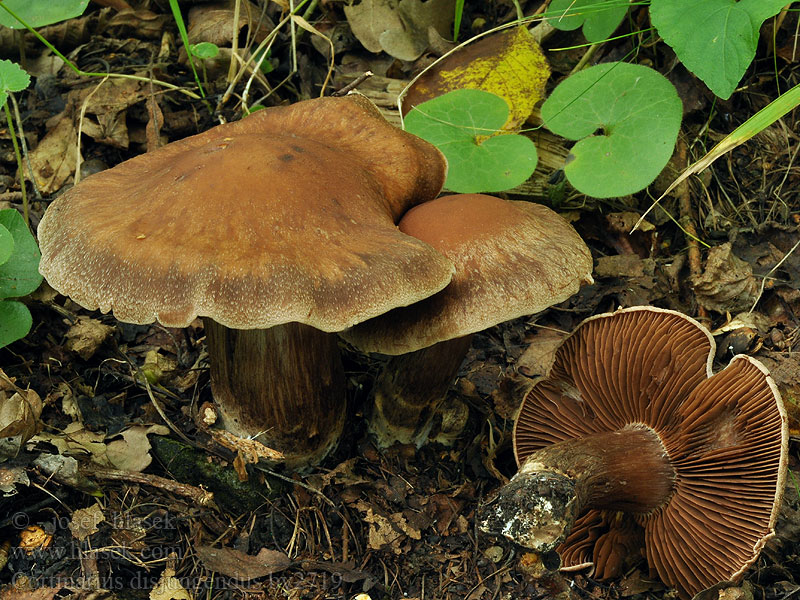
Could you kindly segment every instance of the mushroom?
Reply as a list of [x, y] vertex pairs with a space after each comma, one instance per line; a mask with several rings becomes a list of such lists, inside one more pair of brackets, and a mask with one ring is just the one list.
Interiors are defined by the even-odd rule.
[[336, 442], [345, 417], [344, 377], [334, 332], [434, 293], [447, 284], [454, 270], [450, 262], [428, 245], [398, 231], [395, 224], [412, 205], [436, 197], [445, 179], [447, 162], [435, 147], [388, 124], [370, 102], [358, 94], [340, 98], [322, 98], [265, 110], [137, 157], [87, 179], [52, 202], [38, 229], [42, 253], [40, 270], [54, 288], [85, 307], [113, 313], [121, 321], [142, 324], [157, 322], [169, 327], [185, 327], [198, 316], [204, 317], [213, 391], [225, 428], [240, 437], [251, 437], [283, 453], [290, 467], [318, 462]]
[[714, 339], [698, 322], [680, 313], [651, 307], [634, 307], [586, 319], [558, 348], [550, 374], [538, 380], [522, 401], [514, 431], [514, 446], [519, 472], [482, 509], [478, 524], [484, 531], [505, 536], [538, 553], [558, 547], [565, 570], [594, 566], [596, 576], [607, 577], [617, 575], [627, 553], [642, 548], [652, 571], [686, 598], [718, 582], [739, 580], [772, 534], [784, 487], [788, 440], [786, 417], [778, 390], [761, 363], [739, 354], [721, 371], [713, 375]]
[[399, 224], [400, 231], [431, 245], [455, 264], [456, 274], [444, 290], [424, 300], [360, 323], [341, 335], [360, 350], [393, 355], [377, 379], [370, 427], [380, 446], [385, 447], [395, 442], [422, 444], [427, 437], [437, 405], [442, 401], [470, 346], [472, 334], [508, 320], [541, 311], [572, 296], [583, 282], [591, 282], [592, 259], [589, 250], [573, 228], [555, 212], [541, 205], [477, 194], [445, 196], [416, 206], [405, 214]]

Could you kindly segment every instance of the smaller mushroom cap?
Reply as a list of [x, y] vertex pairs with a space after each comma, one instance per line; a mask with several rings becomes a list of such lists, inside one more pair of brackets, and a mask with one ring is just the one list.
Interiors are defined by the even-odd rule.
[[453, 262], [457, 270], [450, 284], [441, 292], [413, 305], [396, 309], [344, 331], [342, 336], [361, 350], [395, 355], [415, 351], [443, 341], [470, 334], [523, 315], [531, 314], [563, 301], [576, 293], [581, 283], [591, 281], [592, 261], [589, 250], [574, 229], [558, 214], [544, 206], [523, 201], [509, 201], [487, 195], [466, 194], [446, 196], [416, 206], [405, 214], [399, 224], [399, 230], [432, 246]]
[[446, 161], [434, 146], [387, 123], [369, 101], [357, 95], [340, 98], [323, 98], [262, 110], [240, 121], [219, 126], [145, 154], [87, 178], [50, 204], [38, 229], [42, 255], [40, 270], [54, 288], [87, 308], [113, 311], [118, 320], [143, 324], [157, 320], [167, 326], [184, 327], [199, 315], [236, 329], [258, 329], [291, 322], [303, 323], [324, 331], [338, 331], [360, 321], [424, 298], [446, 286], [454, 266], [430, 246], [398, 231], [395, 224], [408, 208], [438, 195], [446, 174]]
[[[514, 431], [514, 448], [519, 463], [536, 450], [555, 443], [598, 433], [618, 431], [630, 425], [649, 428], [659, 437], [675, 475], [672, 493], [664, 505], [647, 513], [630, 513], [643, 530], [647, 562], [664, 582], [677, 588], [684, 599], [722, 581], [737, 581], [758, 556], [773, 530], [785, 484], [788, 436], [784, 406], [774, 383], [761, 363], [743, 354], [733, 358], [726, 368], [713, 375], [714, 339], [697, 321], [677, 312], [649, 307], [636, 307], [588, 318], [560, 346], [550, 373], [536, 383], [521, 404]], [[613, 574], [620, 555], [607, 541], [615, 537], [620, 548], [627, 547], [637, 535], [627, 518], [624, 532], [613, 532], [619, 522], [604, 511], [590, 509], [581, 516], [560, 550], [565, 568], [579, 568], [593, 562], [597, 573]]]

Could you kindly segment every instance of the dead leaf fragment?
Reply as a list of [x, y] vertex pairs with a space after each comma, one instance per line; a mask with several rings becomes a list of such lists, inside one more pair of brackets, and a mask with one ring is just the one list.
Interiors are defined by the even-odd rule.
[[19, 389], [0, 369], [0, 380], [3, 384], [0, 388], [0, 461], [16, 456], [23, 445], [41, 429], [40, 417], [42, 409], [42, 402], [36, 391]]
[[106, 445], [106, 457], [109, 463], [115, 468], [126, 471], [141, 472], [153, 461], [150, 454], [151, 446], [147, 436], [153, 434], [165, 436], [169, 433], [169, 429], [162, 425], [152, 425], [148, 427], [140, 425], [135, 425], [121, 432], [122, 439], [114, 439]]
[[30, 485], [30, 481], [24, 467], [20, 466], [10, 466], [0, 465], [0, 492], [2, 495], [9, 496], [16, 493], [16, 484], [26, 486]]
[[699, 276], [691, 279], [698, 302], [705, 308], [722, 313], [729, 312], [733, 313], [742, 311], [750, 308], [758, 295], [759, 285], [753, 276], [752, 267], [733, 253], [731, 242], [710, 249], [707, 259], [704, 272]]
[[63, 112], [58, 122], [29, 154], [33, 175], [39, 190], [43, 193], [50, 194], [60, 189], [69, 179], [76, 164], [77, 150], [77, 130], [71, 118]]
[[358, 4], [344, 7], [345, 14], [355, 36], [368, 51], [375, 53], [385, 51], [396, 58], [409, 61], [418, 59], [428, 46], [428, 30], [431, 26], [443, 36], [447, 36], [453, 20], [455, 0], [370, 0], [363, 0]]
[[105, 340], [110, 336], [113, 331], [113, 327], [106, 325], [95, 319], [85, 316], [79, 316], [76, 322], [70, 327], [66, 333], [66, 348], [71, 351], [79, 355], [82, 359], [87, 360], [93, 356]]
[[370, 524], [368, 535], [368, 547], [377, 550], [391, 550], [396, 554], [402, 554], [401, 543], [407, 536], [413, 539], [421, 539], [421, 532], [410, 524], [402, 512], [394, 513], [387, 517], [375, 512], [372, 506], [363, 500], [359, 500], [355, 505], [356, 509], [363, 513], [363, 521]]
[[468, 45], [445, 58], [424, 74], [411, 86], [403, 100], [402, 111], [404, 115], [418, 104], [457, 89], [478, 89], [503, 97], [510, 106], [509, 118], [503, 129], [509, 131], [518, 129], [529, 117], [538, 101], [543, 97], [550, 70], [541, 48], [525, 27], [516, 27], [488, 36]]
[[257, 555], [253, 556], [229, 547], [217, 548], [209, 546], [199, 546], [194, 549], [206, 569], [239, 580], [246, 581], [267, 576], [286, 569], [293, 563], [285, 553], [262, 548]]
[[[188, 38], [190, 43], [208, 42], [220, 46], [230, 45], [233, 36], [234, 0], [224, 2], [194, 6], [188, 12]], [[255, 33], [254, 41], [259, 44], [275, 26], [261, 9], [248, 0], [244, 0], [240, 4], [237, 32], [241, 32], [244, 27]]]
[[99, 504], [95, 504], [87, 508], [75, 510], [69, 524], [69, 528], [74, 538], [81, 541], [85, 540], [87, 537], [99, 531], [97, 525], [105, 520], [102, 510]]
[[175, 570], [170, 567], [165, 568], [156, 585], [154, 586], [149, 595], [150, 600], [193, 600], [191, 594], [184, 588], [179, 579], [175, 578]]

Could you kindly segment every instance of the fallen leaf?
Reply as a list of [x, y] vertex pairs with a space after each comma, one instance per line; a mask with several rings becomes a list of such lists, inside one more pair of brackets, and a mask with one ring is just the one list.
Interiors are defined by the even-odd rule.
[[364, 514], [363, 521], [370, 525], [368, 532], [368, 547], [377, 550], [390, 550], [397, 554], [402, 554], [400, 544], [407, 536], [413, 539], [421, 539], [421, 532], [409, 524], [401, 512], [394, 513], [387, 517], [375, 512], [367, 502], [361, 500], [355, 503], [355, 508]]
[[7, 496], [15, 494], [17, 485], [27, 486], [31, 484], [24, 467], [20, 466], [14, 466], [0, 465], [0, 494]]
[[[188, 28], [187, 33], [190, 44], [196, 44], [202, 42], [208, 42], [220, 46], [230, 45], [233, 36], [234, 0], [229, 0], [225, 2], [193, 6], [188, 12]], [[266, 14], [258, 7], [248, 0], [244, 0], [240, 3], [237, 33], [247, 26], [256, 43], [261, 42], [275, 26]]]
[[150, 454], [151, 446], [147, 436], [151, 434], [162, 435], [167, 435], [170, 430], [164, 425], [152, 425], [148, 427], [140, 425], [135, 425], [121, 432], [122, 439], [116, 439], [109, 442], [106, 446], [106, 457], [109, 463], [115, 468], [126, 471], [141, 472], [153, 461]]
[[22, 446], [38, 432], [41, 427], [40, 417], [42, 409], [42, 402], [36, 391], [19, 389], [0, 369], [0, 379], [3, 383], [4, 389], [0, 390], [0, 460], [11, 458], [17, 455]]
[[548, 373], [554, 361], [556, 350], [564, 340], [567, 334], [564, 332], [551, 329], [537, 329], [536, 334], [532, 338], [520, 357], [517, 359], [516, 370], [520, 373], [528, 377], [542, 376]]
[[704, 308], [722, 313], [729, 312], [733, 313], [742, 311], [750, 308], [756, 299], [759, 289], [759, 284], [753, 276], [752, 267], [733, 253], [731, 243], [727, 242], [710, 250], [707, 257], [704, 272], [700, 275], [691, 279], [698, 302]]
[[166, 567], [164, 570], [157, 583], [150, 592], [149, 596], [150, 600], [193, 600], [191, 594], [184, 588], [179, 579], [174, 577], [175, 573], [174, 569]]
[[256, 556], [249, 555], [235, 549], [226, 547], [218, 548], [207, 546], [197, 546], [195, 551], [206, 569], [239, 580], [246, 581], [267, 576], [286, 569], [293, 563], [285, 553], [262, 548]]
[[125, 79], [109, 79], [102, 81], [95, 86], [72, 91], [67, 95], [68, 103], [75, 107], [75, 115], [80, 116], [83, 110], [83, 118], [81, 128], [82, 133], [94, 138], [97, 142], [124, 149], [128, 148], [130, 142], [126, 120], [126, 112], [127, 108], [147, 98], [151, 93], [145, 84], [137, 80]]
[[509, 131], [517, 130], [529, 117], [534, 107], [543, 96], [546, 83], [550, 75], [550, 70], [540, 46], [525, 27], [514, 27], [486, 37], [468, 45], [445, 58], [424, 74], [410, 87], [402, 102], [402, 111], [404, 115], [423, 102], [457, 89], [477, 89], [492, 93], [505, 99], [510, 109], [508, 119], [502, 129]]
[[95, 504], [87, 508], [75, 510], [69, 524], [69, 528], [74, 538], [83, 542], [89, 536], [99, 531], [97, 525], [105, 520], [102, 510], [99, 504]]
[[81, 315], [74, 324], [70, 327], [66, 333], [66, 348], [71, 351], [79, 355], [82, 359], [87, 360], [93, 356], [105, 340], [110, 336], [114, 329], [110, 326], [106, 325], [95, 319]]
[[57, 123], [29, 154], [33, 177], [39, 190], [45, 194], [51, 194], [61, 188], [70, 178], [77, 162], [77, 130], [71, 118], [62, 112]]
[[366, 49], [374, 53], [385, 51], [396, 58], [409, 61], [418, 59], [428, 46], [428, 30], [431, 26], [443, 36], [448, 36], [454, 15], [455, 0], [428, 0], [424, 3], [420, 0], [362, 0], [358, 5], [344, 6], [344, 11], [353, 33]]

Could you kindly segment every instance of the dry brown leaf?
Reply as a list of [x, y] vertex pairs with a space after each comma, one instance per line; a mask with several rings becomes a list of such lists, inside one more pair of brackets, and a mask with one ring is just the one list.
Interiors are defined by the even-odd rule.
[[758, 294], [759, 284], [753, 276], [752, 267], [733, 253], [731, 242], [710, 249], [704, 271], [700, 276], [692, 278], [695, 294], [700, 305], [707, 309], [723, 313], [727, 312], [736, 313], [750, 308]]
[[226, 547], [218, 548], [207, 546], [197, 546], [195, 551], [206, 569], [239, 580], [248, 581], [254, 579], [267, 576], [286, 569], [293, 563], [285, 553], [262, 548], [256, 556], [249, 555], [235, 549]]
[[[188, 38], [190, 43], [208, 42], [220, 46], [227, 46], [231, 44], [233, 32], [232, 24], [234, 16], [234, 0], [229, 0], [225, 2], [193, 6], [188, 12]], [[239, 20], [237, 31], [241, 32], [244, 27], [248, 27], [249, 31], [255, 33], [254, 41], [259, 43], [274, 29], [274, 25], [261, 9], [248, 0], [243, 0], [240, 4]]]
[[167, 435], [170, 430], [164, 425], [152, 425], [148, 427], [140, 425], [135, 425], [121, 432], [122, 439], [116, 439], [106, 444], [106, 459], [114, 468], [127, 471], [141, 472], [153, 461], [150, 452], [151, 446], [147, 436], [151, 434], [162, 435]]
[[29, 154], [30, 161], [37, 187], [43, 194], [51, 194], [61, 188], [71, 177], [77, 161], [77, 130], [71, 118], [62, 112], [57, 123]]
[[7, 459], [16, 456], [23, 445], [41, 429], [40, 417], [42, 409], [42, 402], [36, 391], [20, 389], [0, 370], [0, 415], [0, 459]]
[[377, 550], [390, 550], [397, 554], [402, 553], [400, 545], [405, 538], [421, 539], [421, 532], [409, 524], [401, 512], [393, 513], [388, 518], [373, 511], [373, 507], [362, 499], [355, 503], [355, 508], [364, 514], [363, 520], [370, 525], [368, 532], [368, 547]]
[[93, 356], [105, 340], [110, 336], [113, 331], [113, 327], [106, 325], [95, 319], [81, 315], [74, 324], [70, 327], [66, 333], [66, 348], [71, 351], [79, 355], [82, 359], [87, 360]]
[[191, 594], [184, 588], [179, 579], [175, 578], [175, 570], [171, 568], [166, 567], [159, 579], [158, 583], [154, 586], [149, 595], [150, 600], [193, 600]]
[[81, 541], [85, 540], [87, 537], [99, 531], [97, 525], [105, 520], [102, 510], [99, 504], [95, 504], [87, 508], [75, 510], [69, 524], [69, 528], [74, 538]]
[[450, 36], [449, 29], [453, 21], [455, 0], [428, 0], [424, 3], [420, 0], [362, 0], [360, 4], [344, 6], [345, 13], [354, 35], [368, 51], [376, 53], [384, 51], [396, 58], [409, 61], [418, 59], [428, 46], [428, 30], [431, 26], [443, 36]]

